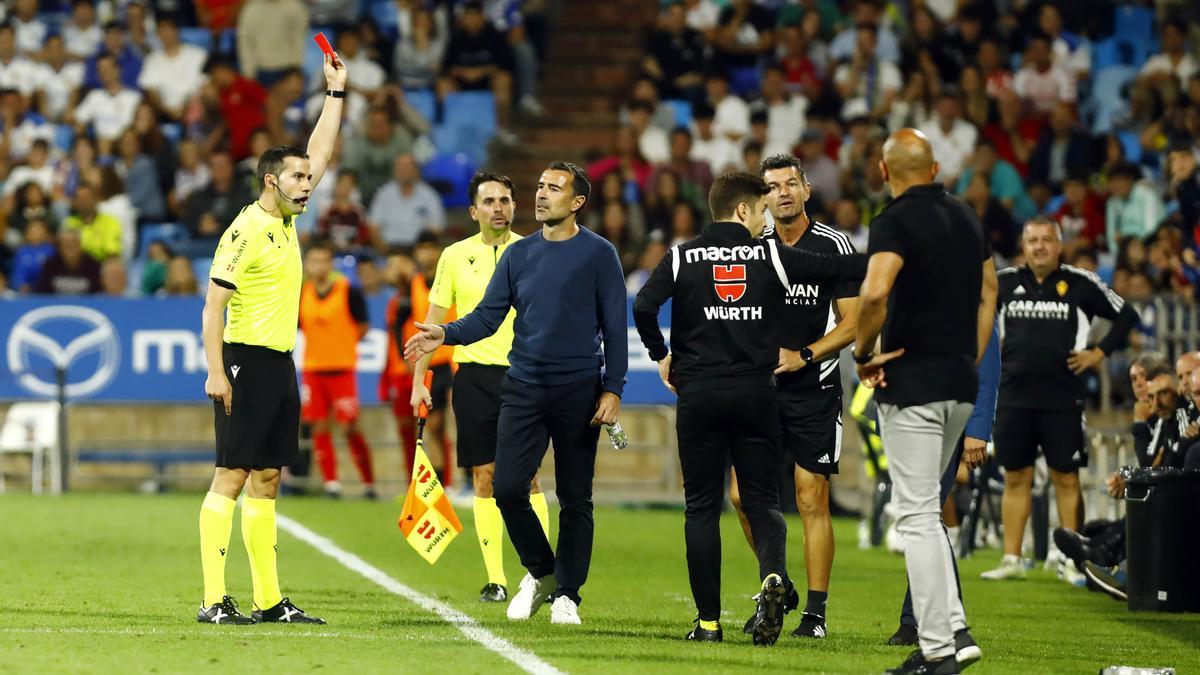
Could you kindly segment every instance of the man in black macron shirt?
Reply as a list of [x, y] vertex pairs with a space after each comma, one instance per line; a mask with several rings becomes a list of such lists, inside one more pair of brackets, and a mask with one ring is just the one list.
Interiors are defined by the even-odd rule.
[[[965, 203], [951, 196], [934, 179], [939, 169], [926, 136], [915, 129], [902, 129], [891, 135], [883, 147], [881, 170], [895, 199], [871, 222], [868, 271], [860, 293], [855, 355], [860, 380], [875, 388], [884, 447], [888, 455], [898, 529], [904, 538], [906, 563], [919, 631], [920, 648], [890, 673], [942, 675], [958, 672], [956, 638], [970, 640], [965, 613], [956, 589], [951, 547], [942, 522], [939, 482], [972, 411], [978, 385], [977, 369], [993, 326], [996, 294], [994, 264], [977, 216]], [[980, 448], [964, 452], [963, 460], [970, 467], [983, 463], [987, 450]], [[882, 338], [880, 354], [874, 353], [877, 339]]]

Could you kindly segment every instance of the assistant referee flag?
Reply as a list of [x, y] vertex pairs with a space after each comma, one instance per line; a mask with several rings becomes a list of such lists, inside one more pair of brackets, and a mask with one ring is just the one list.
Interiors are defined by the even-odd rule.
[[[432, 464], [424, 451], [422, 440], [418, 437], [410, 485], [403, 506], [398, 525], [410, 545], [431, 564], [435, 564], [449, 545], [463, 529]], [[422, 405], [422, 413], [427, 415], [427, 410]]]

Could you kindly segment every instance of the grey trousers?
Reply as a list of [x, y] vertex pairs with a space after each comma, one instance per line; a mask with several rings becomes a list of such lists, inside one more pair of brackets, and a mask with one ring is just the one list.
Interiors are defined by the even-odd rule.
[[939, 659], [954, 654], [954, 633], [966, 627], [966, 617], [956, 586], [950, 543], [941, 519], [940, 479], [951, 458], [973, 408], [973, 404], [951, 401], [940, 401], [901, 408], [891, 404], [879, 404], [881, 433], [892, 481], [892, 502], [897, 518], [897, 529], [904, 541], [906, 565], [919, 632], [920, 648], [927, 659]]

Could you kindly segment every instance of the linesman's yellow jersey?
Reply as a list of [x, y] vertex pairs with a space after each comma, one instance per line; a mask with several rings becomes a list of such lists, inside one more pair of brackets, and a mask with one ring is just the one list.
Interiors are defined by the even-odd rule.
[[[461, 317], [474, 310], [482, 299], [500, 258], [509, 245], [522, 238], [513, 231], [506, 243], [495, 245], [484, 244], [481, 233], [445, 248], [440, 258], [429, 300], [433, 304], [445, 308], [456, 307], [456, 314]], [[509, 366], [508, 356], [514, 337], [513, 325], [516, 313], [511, 307], [505, 319], [493, 336], [469, 345], [456, 345], [453, 358], [455, 363]]]
[[290, 352], [294, 347], [297, 333], [299, 302], [303, 278], [301, 250], [292, 216], [285, 219], [269, 215], [255, 202], [245, 207], [224, 232], [216, 249], [209, 276], [217, 283], [235, 291], [228, 306], [223, 340], [228, 343], [237, 343], [267, 347], [282, 352]]

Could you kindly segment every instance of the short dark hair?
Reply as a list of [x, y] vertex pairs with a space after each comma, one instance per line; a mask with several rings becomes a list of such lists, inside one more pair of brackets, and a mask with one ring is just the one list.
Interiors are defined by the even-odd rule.
[[33, 141], [30, 148], [41, 148], [42, 150], [49, 151], [49, 142], [42, 138], [38, 138]]
[[688, 127], [684, 126], [677, 126], [671, 130], [670, 135], [672, 138], [678, 135], [685, 136], [689, 141], [693, 140], [692, 134]]
[[103, 25], [103, 32], [107, 32], [115, 30], [120, 31], [125, 31], [125, 25], [121, 22], [110, 20]]
[[310, 244], [305, 252], [306, 256], [309, 252], [316, 251], [323, 251], [327, 253], [332, 257], [335, 251], [331, 241], [326, 237], [321, 237], [313, 240]]
[[1131, 366], [1135, 366], [1140, 368], [1148, 374], [1155, 368], [1171, 368], [1166, 355], [1161, 352], [1153, 351], [1146, 351], [1138, 355], [1133, 361]]
[[650, 114], [654, 114], [654, 106], [648, 102], [640, 99], [632, 101], [628, 108], [629, 112], [641, 111]]
[[442, 242], [439, 236], [435, 232], [428, 230], [424, 230], [419, 234], [414, 246], [431, 245], [442, 247]]
[[[1165, 360], [1161, 363], [1154, 363], [1145, 369], [1145, 379], [1148, 382], [1165, 375], [1175, 380], [1175, 374], [1170, 365]], [[1146, 276], [1141, 271], [1134, 273], [1137, 275]]]
[[734, 214], [739, 203], [753, 203], [770, 192], [766, 185], [760, 177], [744, 172], [736, 172], [720, 176], [714, 182], [710, 190], [708, 200], [711, 213], [715, 221]]
[[586, 199], [590, 197], [591, 189], [591, 184], [585, 170], [576, 164], [564, 161], [554, 161], [547, 166], [547, 170], [551, 170], [569, 172], [572, 176], [572, 188], [576, 196], [582, 196]]
[[1182, 34], [1186, 35], [1188, 32], [1188, 25], [1183, 19], [1177, 16], [1173, 16], [1163, 21], [1162, 27], [1163, 33], [1167, 27], [1174, 29]]
[[1120, 176], [1125, 177], [1135, 181], [1139, 179], [1142, 174], [1140, 168], [1134, 163], [1127, 161], [1121, 161], [1110, 172], [1110, 178]]
[[780, 169], [793, 168], [797, 170], [802, 180], [807, 182], [807, 178], [802, 163], [799, 158], [789, 154], [777, 154], [764, 158], [760, 164], [758, 174], [760, 178], [764, 176], [767, 171]]
[[291, 157], [308, 158], [307, 152], [297, 147], [288, 145], [280, 145], [269, 149], [261, 155], [257, 165], [256, 176], [260, 184], [264, 184], [265, 175], [274, 175], [278, 176], [284, 165], [285, 159]]
[[489, 182], [498, 182], [505, 186], [511, 194], [515, 192], [515, 186], [511, 179], [504, 175], [491, 172], [481, 171], [474, 174], [468, 185], [468, 197], [473, 205], [476, 199], [479, 187], [483, 184]]

